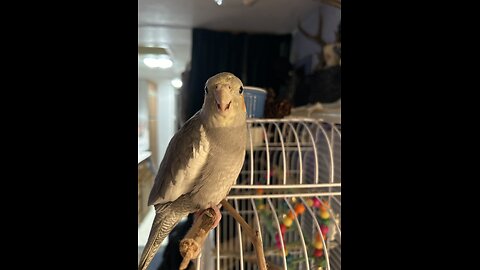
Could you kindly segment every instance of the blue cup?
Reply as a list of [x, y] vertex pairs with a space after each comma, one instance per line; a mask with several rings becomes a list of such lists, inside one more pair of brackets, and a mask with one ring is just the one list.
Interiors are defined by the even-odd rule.
[[264, 111], [267, 94], [266, 90], [261, 88], [249, 86], [244, 86], [244, 96], [247, 114], [247, 118], [264, 118]]

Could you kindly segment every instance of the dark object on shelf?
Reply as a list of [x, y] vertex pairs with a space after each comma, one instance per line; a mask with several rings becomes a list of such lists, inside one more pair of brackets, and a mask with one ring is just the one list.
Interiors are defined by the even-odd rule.
[[276, 96], [275, 92], [272, 88], [268, 88], [267, 91], [267, 100], [265, 106], [265, 117], [268, 118], [282, 118], [290, 114], [292, 106], [291, 102], [287, 99], [277, 99]]
[[341, 66], [334, 66], [325, 69], [321, 69], [310, 75], [308, 75], [302, 78], [296, 90], [294, 100], [295, 106], [301, 106], [318, 102], [323, 103], [331, 103], [337, 101], [341, 98]]
[[309, 94], [308, 103], [314, 103], [318, 102], [323, 103], [331, 103], [336, 101], [341, 98], [341, 66], [332, 66], [334, 67], [327, 68], [314, 73], [312, 77], [307, 80], [306, 88], [309, 89]]

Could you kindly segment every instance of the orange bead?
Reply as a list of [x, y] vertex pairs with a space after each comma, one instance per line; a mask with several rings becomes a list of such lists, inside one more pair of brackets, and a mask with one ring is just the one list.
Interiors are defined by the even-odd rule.
[[305, 210], [305, 206], [303, 204], [299, 203], [300, 204], [296, 204], [295, 207], [295, 213], [298, 215], [304, 214], [303, 213]]
[[289, 211], [288, 215], [287, 213], [287, 217], [291, 218], [292, 220], [295, 219], [295, 215], [292, 211]]
[[264, 192], [264, 190], [262, 189], [257, 189], [256, 192], [257, 195], [262, 195]]
[[322, 202], [319, 207], [320, 210], [322, 211], [326, 211], [329, 207], [328, 201], [324, 200], [322, 200]]

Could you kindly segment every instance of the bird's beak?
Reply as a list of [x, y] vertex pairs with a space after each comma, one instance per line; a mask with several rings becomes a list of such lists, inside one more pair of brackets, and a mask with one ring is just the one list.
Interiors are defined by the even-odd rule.
[[232, 101], [232, 97], [230, 91], [231, 91], [228, 85], [217, 85], [217, 86], [214, 92], [215, 100], [217, 109], [220, 113], [224, 113], [230, 109]]

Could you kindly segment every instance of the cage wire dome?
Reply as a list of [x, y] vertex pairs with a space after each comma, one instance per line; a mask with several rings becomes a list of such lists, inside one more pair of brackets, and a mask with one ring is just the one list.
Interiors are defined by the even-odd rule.
[[[241, 215], [261, 236], [266, 259], [269, 269], [341, 269], [341, 124], [328, 123], [317, 119], [306, 119], [247, 119], [248, 135], [245, 161], [241, 172], [227, 199]], [[248, 270], [258, 268], [253, 246], [239, 224], [222, 208], [222, 218], [217, 228], [209, 235], [200, 257], [195, 263], [195, 269]]]

